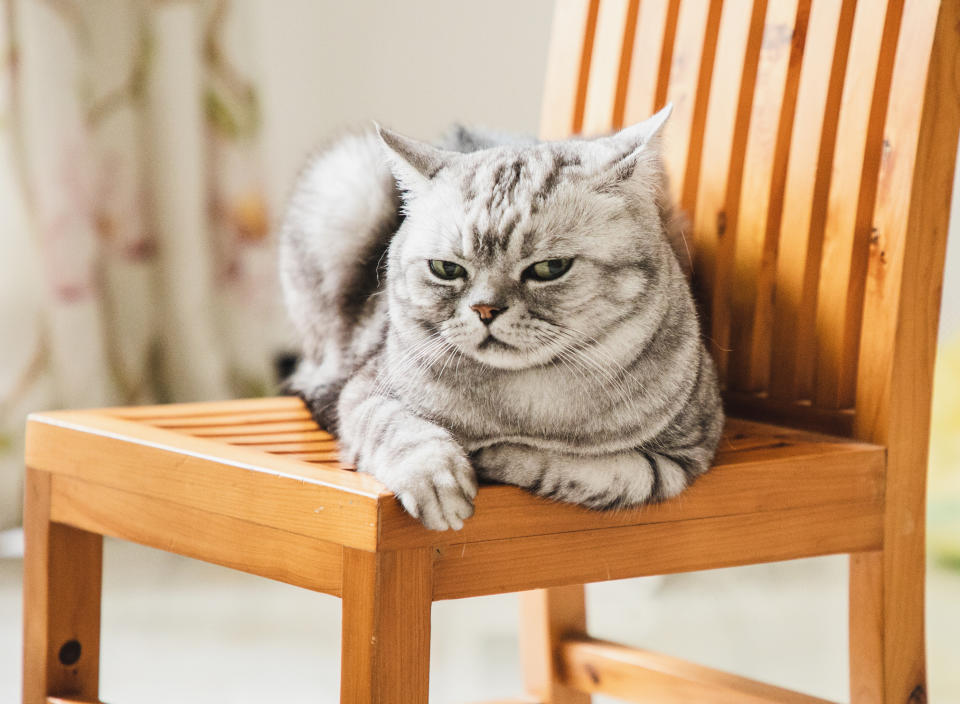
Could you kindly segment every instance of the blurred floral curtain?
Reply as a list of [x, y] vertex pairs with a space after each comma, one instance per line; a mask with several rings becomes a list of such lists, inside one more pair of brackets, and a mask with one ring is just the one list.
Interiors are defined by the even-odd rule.
[[0, 529], [18, 523], [20, 516], [24, 415], [34, 409], [218, 398], [266, 393], [273, 383], [272, 361], [283, 336], [260, 165], [259, 114], [250, 21], [242, 4], [223, 0], [0, 0], [0, 383]]

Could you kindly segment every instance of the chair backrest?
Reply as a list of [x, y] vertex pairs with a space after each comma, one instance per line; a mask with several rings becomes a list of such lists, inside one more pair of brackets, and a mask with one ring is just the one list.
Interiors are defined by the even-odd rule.
[[960, 117], [959, 0], [557, 0], [541, 129], [544, 138], [608, 131], [643, 119], [669, 101], [675, 106], [666, 134], [665, 159], [675, 197], [688, 217], [695, 287], [708, 337], [723, 378], [728, 408], [741, 414], [890, 444], [900, 422], [925, 444], [949, 204]]

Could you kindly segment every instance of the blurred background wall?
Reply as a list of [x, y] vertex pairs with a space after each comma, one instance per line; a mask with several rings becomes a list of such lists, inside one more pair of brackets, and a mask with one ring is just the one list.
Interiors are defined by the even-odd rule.
[[[404, 0], [166, 0], [0, 0], [0, 459], [0, 529], [20, 522], [23, 417], [32, 409], [223, 397], [271, 392], [275, 357], [292, 343], [277, 296], [270, 231], [305, 154], [325, 136], [341, 128], [373, 119], [417, 137], [433, 138], [455, 120], [534, 134], [537, 129], [553, 0]], [[955, 207], [945, 284], [931, 477], [931, 537], [942, 557], [960, 560], [960, 238]]]

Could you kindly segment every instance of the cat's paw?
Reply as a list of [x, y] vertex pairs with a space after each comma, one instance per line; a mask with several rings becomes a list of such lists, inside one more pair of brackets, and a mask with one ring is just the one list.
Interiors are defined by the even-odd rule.
[[437, 439], [407, 451], [396, 463], [391, 471], [392, 479], [388, 483], [407, 512], [422, 522], [426, 528], [436, 530], [459, 529], [463, 527], [463, 521], [474, 513], [473, 501], [477, 492], [477, 481], [475, 472], [463, 449], [453, 440]]
[[519, 445], [508, 443], [501, 443], [480, 448], [470, 455], [478, 476], [486, 480], [526, 486], [533, 477], [544, 474], [548, 454]]

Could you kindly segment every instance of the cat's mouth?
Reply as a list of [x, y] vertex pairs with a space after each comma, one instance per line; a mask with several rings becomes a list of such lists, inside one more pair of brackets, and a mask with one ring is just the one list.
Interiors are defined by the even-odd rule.
[[488, 334], [486, 338], [477, 346], [477, 350], [497, 349], [504, 350], [517, 351], [518, 348], [502, 341], [491, 334]]

